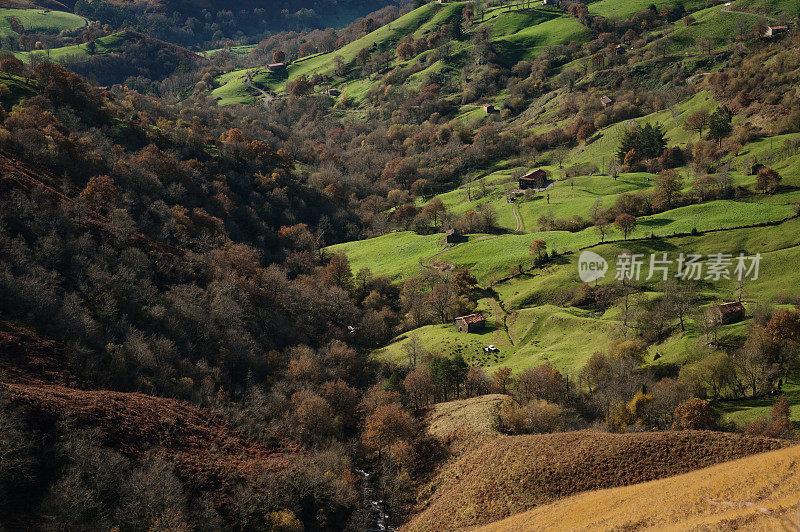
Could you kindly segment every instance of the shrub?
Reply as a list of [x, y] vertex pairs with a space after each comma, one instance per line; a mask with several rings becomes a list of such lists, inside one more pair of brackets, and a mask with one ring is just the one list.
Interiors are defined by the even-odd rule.
[[691, 398], [676, 407], [673, 420], [672, 430], [713, 430], [717, 428], [719, 416], [711, 404], [707, 401], [696, 398]]
[[746, 425], [744, 431], [748, 434], [775, 438], [792, 439], [796, 436], [790, 418], [790, 402], [785, 395], [777, 399], [773, 405], [769, 417], [756, 420]]
[[565, 429], [565, 422], [564, 409], [559, 405], [542, 399], [533, 401], [526, 406], [528, 429], [533, 433], [549, 433], [561, 431]]
[[498, 431], [507, 434], [521, 434], [529, 431], [527, 411], [521, 405], [512, 398], [508, 397], [503, 400], [499, 406], [496, 416], [495, 426]]
[[633, 419], [627, 405], [623, 402], [612, 403], [609, 409], [606, 419], [606, 427], [609, 432], [620, 433], [624, 432], [628, 426], [633, 422]]

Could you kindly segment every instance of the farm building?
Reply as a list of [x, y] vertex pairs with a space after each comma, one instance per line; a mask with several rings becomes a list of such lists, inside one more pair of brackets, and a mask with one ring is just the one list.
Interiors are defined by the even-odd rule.
[[613, 103], [613, 100], [609, 97], [605, 95], [604, 95], [599, 100], [603, 108], [607, 107]]
[[728, 324], [740, 322], [745, 319], [745, 308], [741, 302], [730, 302], [710, 307], [706, 310], [711, 321], [720, 324]]
[[282, 63], [277, 63], [269, 64], [267, 67], [269, 71], [274, 72], [281, 72], [285, 71], [286, 67], [286, 63], [280, 62]]
[[445, 242], [448, 244], [453, 244], [465, 241], [465, 239], [461, 232], [456, 229], [448, 229], [445, 234]]
[[784, 33], [788, 31], [788, 26], [783, 25], [781, 26], [768, 26], [765, 31], [765, 37], [773, 37]]
[[519, 178], [519, 189], [538, 189], [545, 188], [549, 183], [546, 170], [538, 169], [524, 175]]
[[337, 97], [341, 95], [341, 91], [339, 89], [333, 88], [329, 88], [325, 91], [327, 95], [333, 97]]
[[486, 114], [491, 114], [495, 112], [495, 108], [493, 104], [483, 104], [483, 109]]
[[463, 332], [470, 333], [483, 328], [485, 325], [485, 318], [481, 315], [477, 313], [459, 317], [458, 316], [455, 320], [456, 327], [459, 332]]

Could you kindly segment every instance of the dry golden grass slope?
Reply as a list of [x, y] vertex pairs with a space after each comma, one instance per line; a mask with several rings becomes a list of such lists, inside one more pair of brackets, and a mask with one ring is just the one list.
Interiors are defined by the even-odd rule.
[[669, 477], [763, 452], [783, 448], [790, 442], [709, 431], [653, 432], [630, 434], [615, 434], [593, 431], [581, 431], [568, 433], [519, 436], [468, 434], [465, 439], [454, 443], [462, 448], [436, 472], [434, 477], [419, 493], [415, 514], [406, 526], [407, 530], [442, 531], [486, 524], [578, 494], [594, 490], [626, 486]]
[[424, 419], [428, 433], [432, 436], [443, 439], [458, 431], [467, 430], [483, 434], [495, 433], [493, 426], [493, 417], [498, 405], [508, 396], [501, 394], [491, 394], [472, 398], [440, 403], [431, 406]]
[[607, 489], [580, 494], [503, 520], [478, 529], [483, 532], [500, 532], [550, 530], [638, 530], [721, 530], [795, 530], [800, 530], [800, 445], [757, 455], [669, 478], [620, 488]]

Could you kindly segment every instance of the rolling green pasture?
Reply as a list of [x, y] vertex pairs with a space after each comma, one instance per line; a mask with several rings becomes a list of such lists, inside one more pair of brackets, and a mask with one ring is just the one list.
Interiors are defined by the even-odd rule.
[[[90, 55], [86, 44], [81, 44], [55, 48], [45, 51], [17, 52], [14, 54], [19, 58], [26, 61], [35, 56], [53, 61], [61, 60], [69, 58], [76, 58], [87, 57]], [[99, 55], [117, 52], [121, 49], [122, 44], [128, 39], [132, 38], [132, 35], [125, 32], [118, 32], [95, 40], [95, 54]]]
[[254, 84], [277, 91], [282, 91], [287, 81], [302, 75], [332, 73], [335, 68], [335, 57], [341, 56], [345, 64], [351, 64], [360, 50], [364, 48], [376, 48], [383, 50], [395, 45], [408, 34], [423, 35], [457, 16], [465, 4], [455, 3], [442, 5], [434, 3], [427, 4], [411, 12], [357, 40], [352, 42], [333, 52], [300, 58], [289, 65], [285, 74], [276, 76], [261, 68], [233, 71], [220, 76], [215, 79], [217, 87], [212, 93], [212, 98], [220, 98], [219, 104], [247, 103], [252, 101], [244, 81], [248, 73], [253, 73]]
[[375, 274], [382, 274], [394, 279], [406, 278], [422, 269], [421, 262], [429, 260], [443, 249], [443, 234], [437, 234], [421, 236], [410, 231], [390, 233], [372, 239], [339, 244], [326, 248], [333, 253], [345, 253], [350, 261], [352, 270], [356, 272], [363, 268], [368, 268]]
[[9, 21], [11, 17], [18, 19], [27, 33], [40, 33], [55, 34], [65, 30], [73, 30], [86, 26], [86, 20], [82, 17], [66, 12], [41, 9], [16, 9], [0, 8], [0, 36], [17, 35]]
[[[375, 273], [383, 273], [393, 278], [403, 279], [420, 271], [424, 264], [436, 260], [468, 269], [482, 283], [486, 284], [530, 266], [531, 258], [529, 246], [536, 239], [544, 240], [551, 251], [555, 247], [559, 252], [573, 251], [600, 243], [600, 237], [592, 227], [576, 233], [561, 231], [539, 231], [526, 234], [470, 235], [467, 241], [444, 249], [441, 235], [418, 235], [412, 232], [392, 233], [371, 239], [340, 244], [329, 248], [332, 252], [343, 252], [349, 257], [353, 272], [367, 266]], [[716, 230], [782, 220], [794, 214], [795, 208], [789, 205], [728, 200], [719, 200], [710, 202], [685, 206], [658, 214], [639, 218], [639, 225], [631, 238], [666, 237], [698, 231]], [[622, 241], [621, 235], [613, 234], [608, 239]], [[628, 246], [632, 242], [622, 242]]]

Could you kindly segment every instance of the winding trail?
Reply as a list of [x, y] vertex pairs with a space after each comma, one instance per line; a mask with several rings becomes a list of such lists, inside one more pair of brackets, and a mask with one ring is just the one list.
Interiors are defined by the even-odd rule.
[[721, 11], [723, 12], [735, 14], [748, 15], [753, 16], [758, 18], [762, 18], [770, 21], [777, 22], [778, 20], [777, 18], [771, 17], [764, 15], [743, 11], [738, 11], [727, 9], [730, 7], [730, 3], [721, 6]]
[[695, 84], [695, 80], [700, 77], [702, 76], [706, 76], [712, 74], [709, 72], [702, 72], [693, 75], [686, 79], [687, 83], [691, 84]]
[[508, 325], [506, 322], [507, 314], [498, 299], [490, 296], [489, 301], [492, 308], [496, 329], [494, 335], [494, 342], [500, 345], [504, 345], [512, 347], [515, 345], [508, 329]]
[[516, 223], [516, 227], [515, 231], [518, 232], [522, 232], [523, 228], [522, 221], [517, 208], [517, 204], [516, 203], [512, 203], [512, 212], [513, 212]]
[[268, 110], [269, 107], [269, 102], [275, 98], [264, 90], [258, 87], [252, 83], [252, 78], [248, 76], [245, 80], [246, 85], [251, 88], [259, 92], [263, 95], [264, 99], [263, 101], [264, 105]]

